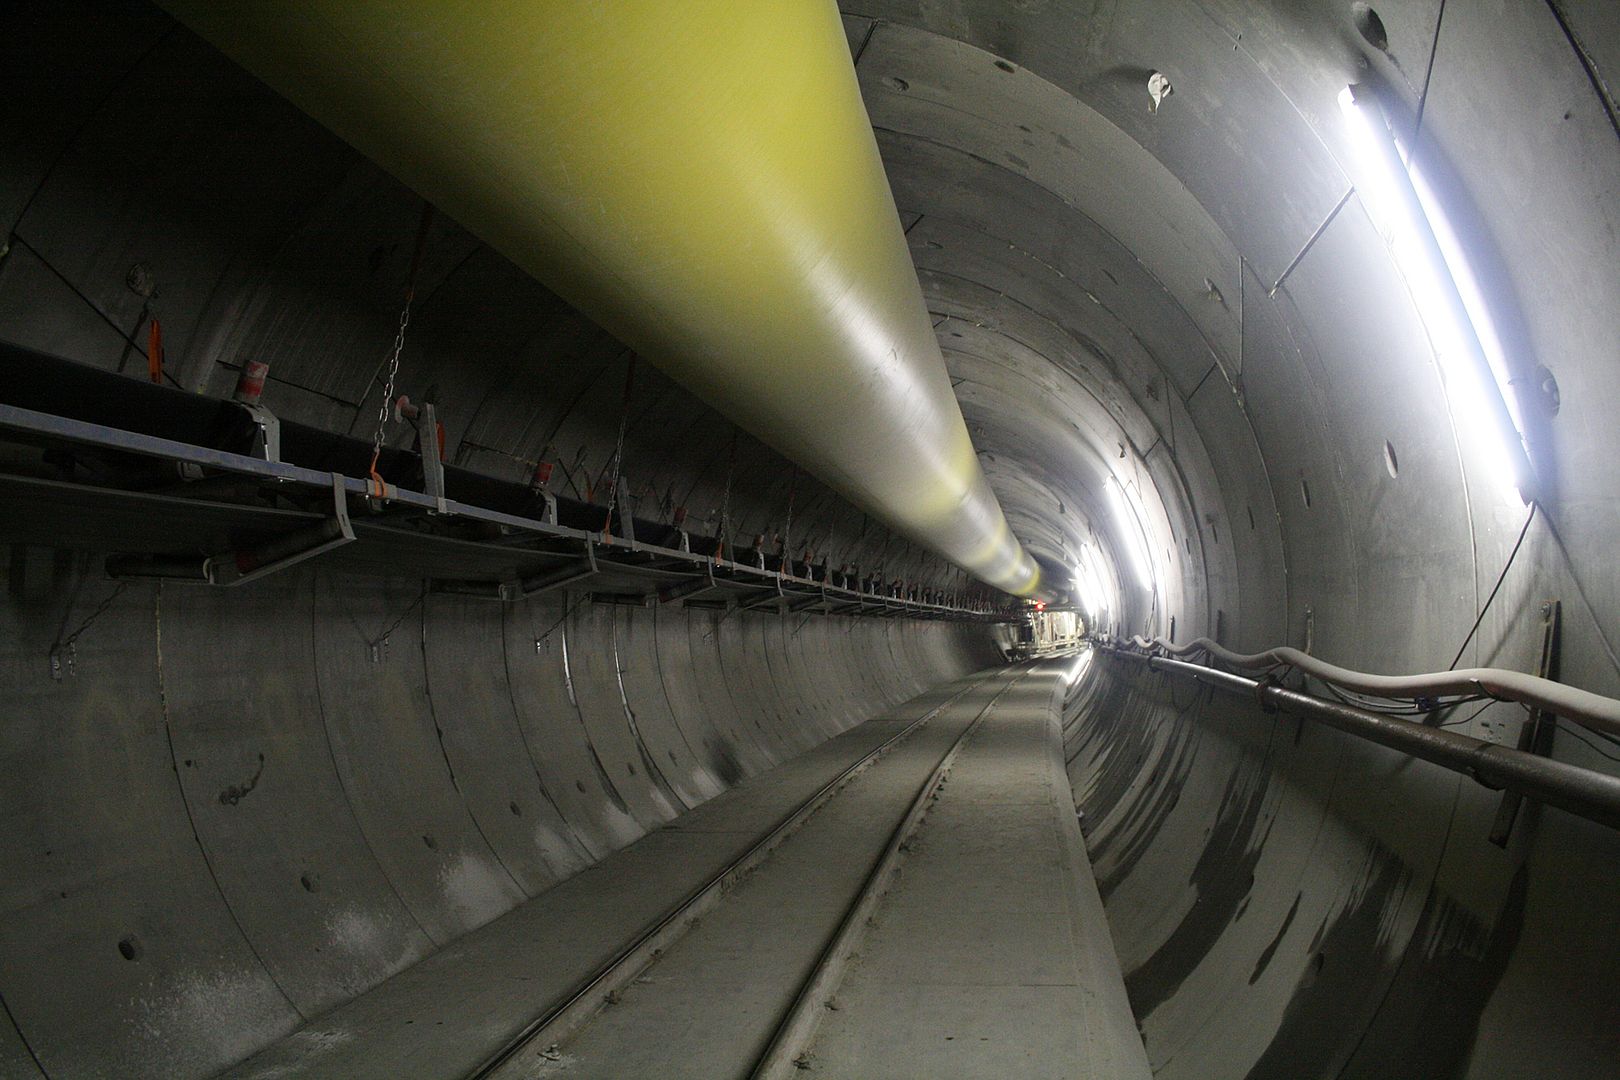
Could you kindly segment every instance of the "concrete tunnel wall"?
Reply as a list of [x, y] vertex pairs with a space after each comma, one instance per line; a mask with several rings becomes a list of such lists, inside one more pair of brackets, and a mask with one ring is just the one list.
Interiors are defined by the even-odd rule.
[[[423, 593], [417, 581], [333, 580], [314, 570], [290, 574], [241, 595], [145, 584], [119, 589], [47, 559], [34, 589], [4, 605], [8, 775], [3, 987], [9, 1022], [0, 1041], [0, 1075], [99, 1076], [204, 1076], [231, 1063], [729, 787], [934, 684], [991, 663], [995, 654], [951, 625], [622, 607], [551, 596], [513, 605]], [[74, 672], [59, 683], [40, 677], [59, 624], [83, 622], [113, 596], [75, 645]]]
[[[1554, 369], [1562, 402], [1533, 416], [1532, 447], [1552, 484], [1466, 660], [1533, 670], [1542, 598], [1565, 600], [1564, 680], [1604, 693], [1620, 690], [1610, 652], [1620, 591], [1606, 548], [1620, 521], [1615, 470], [1620, 146], [1600, 74], [1614, 71], [1620, 33], [1599, 4], [1379, 3], [1387, 46], [1375, 48], [1343, 3], [944, 4], [851, 0], [844, 16], [863, 92], [963, 410], [1008, 519], [1033, 553], [1064, 563], [1086, 541], [1109, 554], [1119, 630], [1216, 636], [1239, 648], [1288, 643], [1369, 671], [1431, 670], [1450, 662], [1525, 522], [1456, 436], [1422, 321], [1349, 182], [1331, 95], [1350, 80], [1378, 83], [1409, 122], [1422, 104], [1422, 151], [1474, 239], [1477, 265], [1515, 354]], [[71, 1045], [103, 1061], [134, 1045], [201, 1074], [414, 958], [710, 787], [805, 746], [925, 683], [991, 660], [978, 641], [933, 626], [870, 627], [769, 617], [582, 607], [569, 614], [571, 681], [535, 643], [564, 608], [508, 612], [419, 596], [420, 583], [299, 575], [236, 597], [126, 588], [78, 640], [75, 675], [51, 684], [45, 655], [113, 589], [68, 557], [35, 549], [13, 557], [5, 726], [9, 894], [6, 945], [0, 994], [35, 1054], [80, 1022], [102, 1026]], [[1085, 668], [1069, 706], [1071, 774], [1132, 999], [1156, 1071], [1170, 1077], [1607, 1075], [1620, 1053], [1617, 992], [1620, 841], [1556, 810], [1520, 826], [1506, 852], [1484, 841], [1496, 797], [1468, 781], [1336, 734], [1098, 661]], [[368, 437], [420, 201], [152, 9], [131, 3], [28, 13], [28, 33], [7, 34], [13, 146], [0, 186], [14, 242], [0, 269], [0, 331], [7, 339], [109, 368], [142, 363], [121, 338], [158, 312], [181, 385], [224, 394], [242, 357], [272, 360], [271, 406], [287, 416]], [[952, 572], [890, 538], [644, 367], [625, 410], [623, 347], [441, 217], [428, 247], [400, 388], [434, 396], [449, 424], [452, 460], [514, 480], [553, 457], [584, 487], [604, 470], [627, 411], [626, 474], [661, 512], [676, 504], [740, 537], [783, 528], [789, 493], [835, 561], [946, 584]], [[1161, 571], [1156, 593], [1135, 588], [1102, 487], [1109, 473], [1139, 485]], [[281, 832], [230, 831], [271, 805], [277, 753], [300, 763]], [[258, 930], [250, 913], [305, 920], [350, 895], [374, 919]], [[1459, 730], [1511, 743], [1521, 714], [1496, 705]], [[301, 879], [332, 834], [353, 880]], [[1604, 749], [1559, 737], [1554, 756], [1613, 772]], [[17, 1007], [14, 987], [72, 996], [75, 1008]], [[423, 819], [400, 831], [377, 821], [392, 792]], [[0, 1024], [1, 1063], [27, 1076], [26, 1049]], [[443, 705], [491, 699], [459, 737]], [[1150, 114], [1144, 82], [1165, 70], [1177, 92]], [[384, 658], [373, 665], [367, 642], [404, 611]], [[125, 284], [137, 262], [160, 284], [152, 299]], [[217, 957], [230, 962], [160, 967], [166, 954]], [[71, 842], [40, 845], [51, 819]]]

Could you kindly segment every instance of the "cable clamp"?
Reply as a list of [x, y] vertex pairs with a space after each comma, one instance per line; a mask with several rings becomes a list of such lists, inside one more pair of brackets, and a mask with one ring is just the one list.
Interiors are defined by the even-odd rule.
[[1277, 689], [1283, 686], [1274, 673], [1268, 672], [1256, 680], [1255, 694], [1258, 706], [1265, 714], [1274, 714], [1278, 712], [1278, 706], [1268, 698], [1266, 691], [1270, 689]]

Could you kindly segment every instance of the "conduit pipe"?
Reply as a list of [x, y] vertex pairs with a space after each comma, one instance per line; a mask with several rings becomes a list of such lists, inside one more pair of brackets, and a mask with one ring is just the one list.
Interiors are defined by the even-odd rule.
[[715, 407], [895, 530], [1013, 595], [1036, 595], [1040, 571], [1013, 534], [978, 462], [937, 344], [859, 90], [837, 8], [830, 0], [629, 0], [592, 4], [473, 0], [265, 0], [250, 4], [161, 0], [177, 17]]
[[1335, 666], [1294, 648], [1280, 647], [1253, 654], [1237, 654], [1205, 637], [1179, 647], [1161, 638], [1149, 640], [1135, 635], [1130, 644], [1148, 652], [1161, 651], [1174, 657], [1203, 653], [1234, 667], [1253, 670], [1288, 665], [1341, 689], [1383, 697], [1411, 700], [1420, 697], [1481, 694], [1534, 706], [1601, 732], [1620, 736], [1620, 700], [1521, 672], [1496, 668], [1471, 668], [1440, 672], [1393, 676], [1372, 674]]
[[1512, 791], [1620, 830], [1620, 778], [1419, 723], [1324, 700], [1271, 683], [1257, 681], [1201, 665], [1104, 646], [1104, 652], [1147, 665], [1150, 669], [1182, 675], [1231, 693], [1255, 699], [1264, 707], [1281, 707], [1292, 715], [1304, 716], [1468, 776], [1493, 789]]

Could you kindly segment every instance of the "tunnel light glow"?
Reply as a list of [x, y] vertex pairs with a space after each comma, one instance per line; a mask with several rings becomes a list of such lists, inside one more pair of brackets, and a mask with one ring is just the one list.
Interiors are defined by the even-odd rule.
[[1134, 572], [1140, 585], [1150, 591], [1156, 590], [1156, 578], [1144, 525], [1142, 512], [1133, 492], [1127, 489], [1117, 478], [1110, 476], [1105, 484], [1117, 519]]
[[1514, 503], [1530, 498], [1532, 476], [1508, 379], [1507, 364], [1495, 328], [1457, 236], [1421, 174], [1405, 165], [1378, 104], [1348, 86], [1339, 96], [1358, 159], [1357, 191], [1407, 283], [1438, 360], [1456, 430], [1488, 472], [1493, 485]]
[[1078, 562], [1075, 567], [1075, 586], [1082, 606], [1087, 615], [1093, 617], [1101, 611], [1100, 600], [1095, 589], [1087, 578], [1086, 572]]
[[1464, 252], [1464, 248], [1442, 206], [1420, 169], [1412, 162], [1408, 169], [1418, 201], [1434, 233], [1435, 238], [1494, 380], [1503, 399], [1516, 433], [1524, 432], [1524, 424], [1518, 408], [1517, 395], [1510, 390], [1511, 374], [1505, 351], [1481, 289]]
[[1109, 591], [1099, 571], [1091, 545], [1082, 542], [1076, 565], [1076, 583], [1082, 603], [1088, 614], [1095, 618], [1099, 615], [1105, 614], [1110, 610]]
[[1092, 651], [1086, 648], [1078, 655], [1065, 676], [1065, 684], [1072, 687], [1089, 667], [1092, 660]]

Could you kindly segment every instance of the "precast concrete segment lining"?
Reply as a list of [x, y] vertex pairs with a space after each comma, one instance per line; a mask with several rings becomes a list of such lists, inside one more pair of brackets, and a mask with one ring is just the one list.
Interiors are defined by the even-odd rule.
[[644, 830], [631, 816], [619, 790], [607, 779], [582, 729], [562, 664], [561, 614], [554, 598], [542, 597], [502, 606], [504, 633], [503, 639], [509, 690], [517, 723], [539, 778], [593, 861], [641, 835]]
[[[303, 1016], [315, 1015], [427, 955], [434, 944], [398, 891], [357, 819], [328, 742], [322, 696], [314, 672], [314, 577], [267, 580], [252, 593], [239, 596], [173, 587], [164, 590], [159, 611], [165, 644], [162, 687], [177, 775], [199, 846], [238, 925], [284, 993]], [[241, 639], [244, 647], [222, 658], [219, 646], [250, 628], [260, 629]]]
[[[437, 946], [495, 917], [523, 897], [515, 881], [494, 855], [455, 789], [439, 741], [426, 689], [420, 615], [425, 588], [418, 582], [391, 582], [379, 587], [368, 583], [340, 591], [323, 585], [317, 574], [313, 618], [313, 667], [328, 742], [348, 801], [369, 844], [407, 906]], [[385, 635], [387, 626], [408, 611], [409, 623]]]
[[0, 1068], [7, 1077], [12, 1077], [16, 1080], [45, 1080], [45, 1076], [29, 1049], [22, 1041], [7, 1011], [0, 1014]]
[[841, 715], [835, 694], [819, 700], [810, 684], [812, 668], [831, 669], [830, 658], [808, 658], [798, 639], [789, 637], [798, 620], [791, 615], [779, 618], [775, 625], [766, 628], [762, 640], [763, 650], [772, 663], [779, 694], [795, 702], [804, 702], [810, 714], [805, 718], [818, 742], [838, 734], [848, 726], [848, 718]]
[[[451, 594], [434, 594], [425, 599], [422, 619], [428, 693], [434, 708], [438, 736], [455, 784], [486, 841], [526, 894], [532, 896], [588, 864], [589, 856], [560, 812], [555, 796], [540, 778], [516, 721], [504, 654], [503, 606]], [[461, 708], [459, 702], [489, 702], [489, 710]]]
[[650, 752], [656, 757], [661, 750], [667, 781], [686, 793], [681, 798], [692, 806], [720, 793], [729, 785], [715, 774], [700, 754], [702, 726], [690, 715], [683, 725], [681, 713], [671, 707], [660, 669], [654, 627], [657, 611], [629, 606], [617, 608], [611, 635], [620, 684], [622, 708], [635, 716], [637, 729], [655, 733], [659, 749]]
[[704, 718], [703, 741], [713, 773], [728, 785], [768, 767], [769, 760], [751, 730], [744, 729], [724, 685], [706, 680], [694, 652], [690, 621], [699, 614], [695, 609], [677, 607], [672, 610], [660, 608], [654, 622], [660, 679], [671, 708], [678, 715]]
[[[1333, 17], [1311, 13], [1315, 32], [1303, 49], [1296, 35], [1276, 30], [1301, 19], [1295, 8], [1264, 7], [1263, 13], [1230, 13], [1228, 4], [1181, 0], [1145, 5], [1058, 4], [1021, 12], [1014, 20], [990, 0], [968, 0], [943, 7], [912, 0], [854, 0], [846, 5], [858, 13], [928, 31], [983, 50], [1012, 68], [1001, 73], [1018, 79], [1020, 68], [1073, 95], [1162, 162], [1245, 256], [1276, 277], [1345, 188], [1342, 176], [1328, 144], [1335, 74], [1349, 81], [1360, 54], [1345, 46], [1342, 7], [1332, 7]], [[1147, 107], [1146, 80], [1157, 66], [1197, 99], [1172, 98], [1173, 107], [1153, 113]], [[1247, 39], [1227, 27], [1247, 15], [1263, 22], [1272, 32]], [[1267, 132], [1265, 164], [1255, 161], [1256, 133]], [[1318, 94], [1291, 99], [1288, 92], [1307, 85]]]
[[[160, 1076], [175, 1069], [202, 1076], [297, 1023], [300, 1016], [242, 934], [198, 843], [177, 774], [162, 697], [156, 590], [150, 586], [122, 590], [96, 615], [115, 587], [71, 571], [51, 595], [5, 605], [0, 641], [6, 671], [35, 676], [7, 690], [6, 784], [0, 787], [0, 810], [5, 818], [0, 930], [0, 994], [30, 1053], [48, 1075]], [[56, 683], [48, 673], [53, 642], [92, 618], [90, 627], [61, 658], [88, 678]]]
[[496, 22], [470, 9], [425, 5], [414, 11], [312, 1], [250, 11], [171, 3], [179, 17], [448, 211], [703, 398], [876, 516], [992, 584], [1020, 596], [1034, 594], [1039, 573], [1011, 533], [980, 468], [940, 361], [833, 4], [686, 4], [676, 16], [664, 8], [510, 10]]
[[730, 610], [710, 612], [702, 622], [702, 638], [707, 649], [712, 652], [723, 683], [732, 694], [743, 722], [756, 729], [774, 764], [787, 759], [794, 754], [794, 736], [780, 721], [768, 671], [760, 662], [760, 657], [746, 655], [744, 650], [749, 638], [743, 631], [739, 612]]
[[[1505, 854], [1482, 842], [1496, 800], [1472, 796], [1459, 779], [1294, 718], [1268, 717], [1239, 700], [1170, 677], [1121, 671], [1101, 658], [1087, 674], [1072, 713], [1082, 718], [1071, 742], [1071, 772], [1134, 1003], [1157, 1071], [1166, 1075], [1372, 1075], [1376, 1062], [1423, 1061], [1426, 1075], [1444, 1075], [1466, 1056], [1474, 1010], [1489, 996], [1502, 972], [1501, 956], [1486, 942], [1516, 932], [1522, 913], [1522, 851]], [[1444, 1025], [1414, 1024], [1402, 1015], [1445, 1015]], [[1380, 1030], [1381, 1042], [1363, 1045], [1362, 1032]], [[1219, 806], [1214, 826], [1196, 808]], [[1186, 891], [1164, 890], [1165, 881], [1188, 881]], [[1203, 773], [1205, 760], [1222, 761], [1222, 768]], [[1415, 965], [1431, 972], [1414, 983]]]
[[[1148, 289], [1132, 288], [1143, 300], [1168, 295], [1207, 341], [1206, 348], [1229, 365], [1238, 353], [1240, 326], [1236, 311], [1238, 256], [1230, 241], [1176, 176], [1122, 130], [1071, 94], [1027, 71], [1006, 72], [995, 66], [996, 56], [951, 38], [895, 22], [876, 25], [858, 66], [864, 97], [881, 142], [918, 142], [915, 152], [932, 157], [969, 156], [956, 167], [1003, 168], [1052, 193], [1098, 229], [1105, 222], [1119, 246], [1131, 253], [1132, 275], [1154, 279]], [[930, 189], [930, 205], [954, 200], [995, 205], [994, 221], [1037, 220], [1008, 212], [1018, 203], [1003, 204], [991, 185], [942, 184]], [[1178, 353], [1155, 347], [1170, 371], [1199, 361], [1197, 348]], [[1174, 324], [1130, 320], [1150, 341]], [[1098, 295], [1108, 295], [1110, 284], [1094, 273]], [[897, 203], [904, 208], [910, 205], [897, 184]], [[894, 171], [888, 147], [884, 161]], [[1110, 300], [1130, 299], [1116, 291]]]
[[[670, 820], [688, 807], [682, 793], [663, 772], [671, 763], [659, 752], [661, 740], [644, 733], [633, 711], [626, 706], [622, 688], [621, 662], [614, 644], [616, 614], [612, 606], [574, 602], [560, 629], [569, 667], [568, 677], [580, 720], [605, 771], [626, 798], [643, 824], [650, 828]], [[594, 648], [595, 642], [606, 642], [607, 648]], [[559, 603], [570, 600], [566, 592]], [[588, 640], [594, 647], [582, 647]]]
[[[418, 581], [357, 584], [308, 570], [228, 592], [99, 582], [79, 569], [35, 597], [5, 602], [8, 700], [32, 703], [7, 715], [6, 835], [11, 837], [0, 951], [0, 992], [31, 1052], [55, 1075], [203, 1076], [384, 980], [644, 832], [598, 785], [590, 748], [597, 734], [622, 757], [635, 751], [621, 708], [583, 726], [560, 671], [534, 644], [562, 612], [560, 602], [502, 607], [454, 597], [422, 597]], [[655, 680], [624, 684], [650, 746], [682, 738], [659, 703], [691, 700], [700, 671], [659, 665]], [[872, 628], [882, 635], [946, 635], [953, 643], [916, 653], [930, 683], [990, 660], [957, 626], [905, 623]], [[847, 706], [856, 719], [902, 696], [880, 669], [893, 659], [870, 651], [842, 660], [874, 670]], [[629, 609], [605, 607], [573, 626], [574, 650], [609, 657]], [[577, 699], [619, 701], [615, 673], [594, 663], [573, 669]], [[767, 678], [752, 685], [760, 708], [787, 732], [782, 694], [816, 693], [813, 681], [778, 686]], [[50, 677], [51, 637], [88, 620], [59, 683]], [[619, 797], [650, 805], [659, 786], [641, 769], [616, 778]], [[740, 641], [781, 631], [779, 616], [734, 613]], [[844, 639], [852, 619], [813, 619], [798, 640]], [[680, 731], [728, 740], [705, 710], [687, 708]], [[652, 665], [652, 637], [620, 638], [620, 657]], [[115, 804], [69, 797], [87, 784], [119, 795]], [[656, 613], [683, 632], [692, 612], [672, 607]]]
[[773, 656], [764, 637], [745, 633], [742, 625], [733, 618], [721, 622], [717, 636], [720, 643], [723, 663], [727, 663], [734, 679], [740, 678], [751, 686], [761, 709], [761, 718], [767, 728], [778, 733], [786, 756], [795, 756], [826, 737], [815, 729], [814, 719], [792, 694], [785, 671], [780, 670], [785, 659]]

